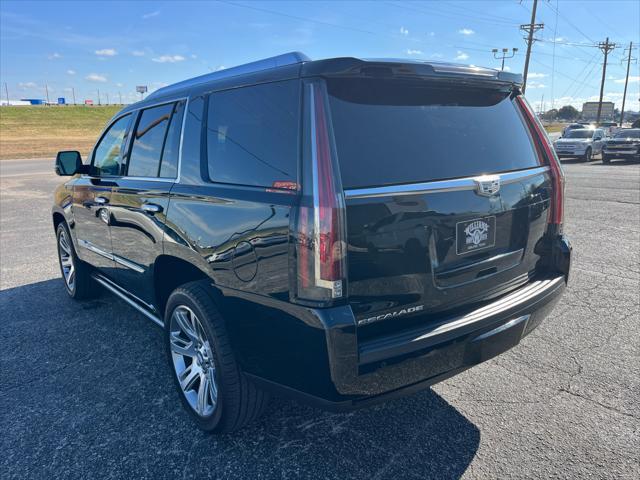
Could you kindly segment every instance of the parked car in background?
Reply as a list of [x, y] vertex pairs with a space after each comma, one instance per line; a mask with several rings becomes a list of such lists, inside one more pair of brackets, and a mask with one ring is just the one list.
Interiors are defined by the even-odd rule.
[[616, 122], [600, 122], [597, 127], [603, 129], [605, 133], [605, 137], [609, 137], [613, 136], [616, 131], [620, 128]]
[[605, 135], [604, 130], [598, 128], [592, 129], [583, 128], [569, 130], [565, 135], [554, 142], [554, 146], [556, 153], [560, 158], [577, 157], [587, 162], [591, 160], [593, 156], [601, 153]]
[[613, 159], [631, 159], [636, 161], [640, 161], [640, 128], [634, 129], [622, 129], [616, 132], [614, 136], [606, 141], [603, 147], [602, 160], [603, 163], [608, 163]]
[[71, 298], [88, 298], [103, 286], [163, 328], [169, 367], [182, 402], [201, 429], [226, 432], [239, 428], [262, 413], [270, 391], [334, 410], [351, 410], [420, 390], [511, 349], [542, 322], [563, 293], [569, 276], [571, 247], [564, 234], [564, 175], [543, 128], [521, 92], [522, 75], [477, 67], [412, 61], [337, 58], [314, 61], [299, 53], [291, 53], [172, 84], [125, 108], [111, 120], [84, 166], [78, 152], [59, 152], [56, 172], [72, 177], [56, 190], [52, 215], [64, 285]]
[[574, 123], [567, 125], [562, 131], [562, 136], [565, 136], [567, 132], [577, 129], [583, 129], [586, 127], [582, 124], [578, 123]]

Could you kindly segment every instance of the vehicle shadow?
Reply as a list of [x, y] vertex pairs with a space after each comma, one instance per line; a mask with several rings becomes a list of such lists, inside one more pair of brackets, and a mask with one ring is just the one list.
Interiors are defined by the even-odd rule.
[[118, 299], [106, 293], [91, 301], [75, 302], [67, 298], [59, 278], [0, 291], [0, 316], [4, 330], [0, 340], [0, 408], [3, 429], [1, 466], [4, 478], [123, 478], [211, 477], [220, 478], [460, 478], [476, 455], [480, 439], [479, 429], [442, 397], [430, 390], [376, 407], [346, 414], [332, 414], [282, 399], [273, 399], [264, 417], [237, 433], [218, 436], [199, 432], [181, 406], [165, 356], [162, 331]]

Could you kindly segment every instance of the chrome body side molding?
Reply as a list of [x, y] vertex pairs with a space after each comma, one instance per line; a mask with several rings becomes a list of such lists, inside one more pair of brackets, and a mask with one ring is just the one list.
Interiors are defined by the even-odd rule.
[[158, 317], [145, 308], [140, 300], [136, 301], [133, 296], [124, 290], [116, 284], [105, 277], [95, 272], [91, 277], [99, 284], [123, 300], [144, 315], [159, 327], [164, 328], [164, 322]]
[[78, 244], [83, 247], [93, 252], [106, 258], [114, 261], [119, 264], [135, 271], [139, 273], [144, 273], [145, 269], [139, 265], [117, 255], [112, 254], [105, 251], [97, 247], [90, 242], [82, 239], [78, 239]]

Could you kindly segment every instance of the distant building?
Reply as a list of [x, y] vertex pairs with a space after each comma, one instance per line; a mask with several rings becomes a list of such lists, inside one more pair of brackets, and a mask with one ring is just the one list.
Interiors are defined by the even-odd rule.
[[[583, 104], [581, 120], [586, 121], [596, 121], [597, 117], [598, 108], [599, 102], [587, 102]], [[614, 121], [614, 102], [602, 102], [600, 121]]]
[[32, 104], [28, 101], [24, 100], [8, 100], [8, 102], [5, 98], [5, 100], [0, 100], [0, 106], [27, 106]]

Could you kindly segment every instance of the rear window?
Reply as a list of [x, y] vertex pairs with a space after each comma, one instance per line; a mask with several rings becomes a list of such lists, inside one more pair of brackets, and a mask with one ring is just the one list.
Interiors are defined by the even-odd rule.
[[209, 177], [214, 182], [238, 184], [254, 186], [291, 188], [297, 183], [300, 91], [298, 79], [240, 88], [213, 93], [209, 98], [207, 125], [207, 150]]
[[424, 82], [354, 78], [327, 80], [334, 133], [344, 189], [428, 181], [470, 176], [535, 167], [539, 164], [529, 133], [507, 92], [466, 86], [428, 84]]

